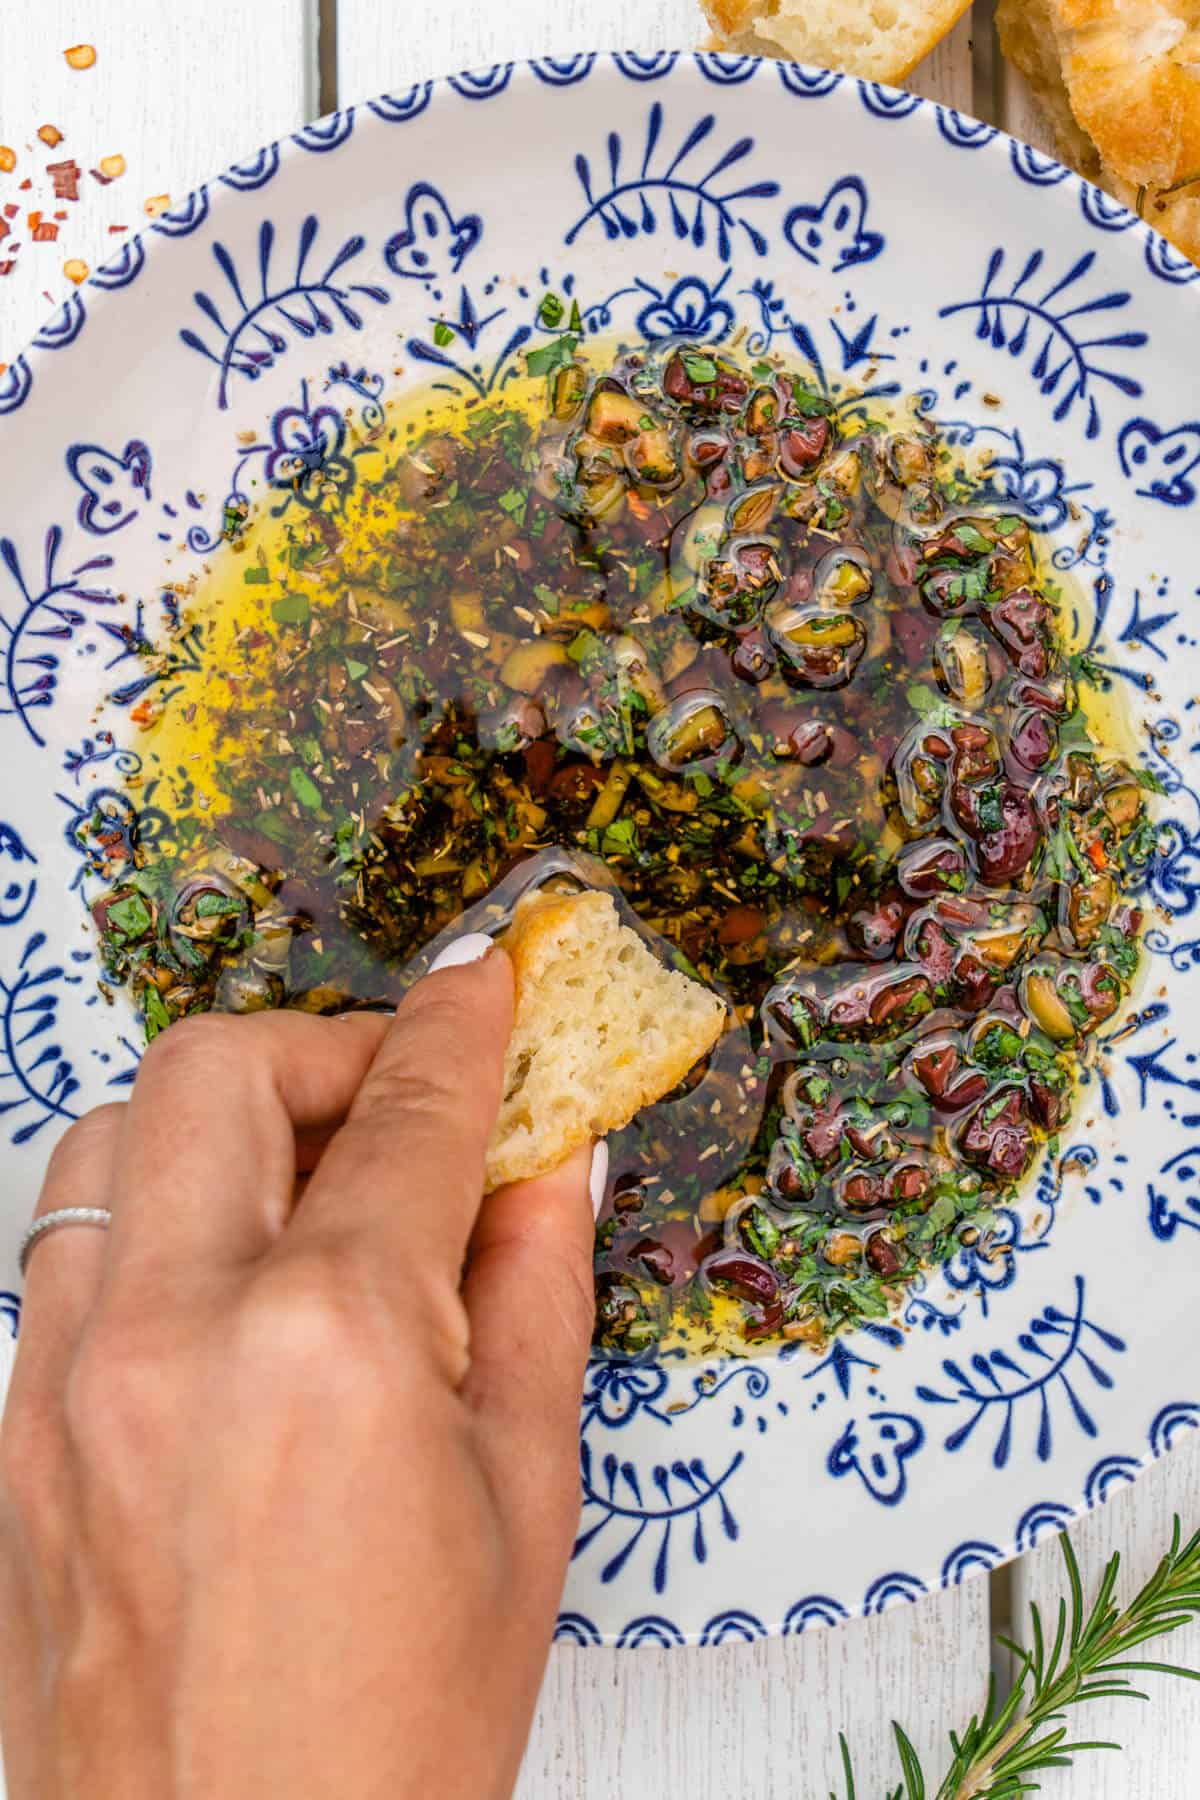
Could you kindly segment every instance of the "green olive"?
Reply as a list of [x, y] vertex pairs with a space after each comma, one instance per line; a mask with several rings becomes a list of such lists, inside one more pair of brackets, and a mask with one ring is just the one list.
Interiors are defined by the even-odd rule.
[[1058, 994], [1051, 975], [1036, 970], [1026, 977], [1023, 996], [1026, 1009], [1031, 1018], [1046, 1035], [1057, 1041], [1066, 1041], [1076, 1038], [1076, 1029], [1068, 1009]]
[[778, 398], [773, 388], [763, 387], [755, 390], [748, 404], [744, 420], [747, 431], [756, 436], [778, 426], [780, 417]]
[[1069, 890], [1068, 909], [1068, 924], [1075, 943], [1084, 949], [1091, 946], [1108, 917], [1115, 899], [1115, 888], [1111, 877], [1101, 873], [1094, 879], [1076, 881]]
[[675, 482], [680, 478], [681, 472], [669, 432], [665, 428], [657, 426], [640, 432], [629, 445], [628, 456], [629, 465], [637, 480], [646, 484], [660, 486]]
[[586, 372], [580, 364], [574, 362], [556, 371], [553, 379], [551, 393], [551, 411], [556, 419], [565, 421], [570, 419], [578, 410], [586, 393], [587, 379]]
[[622, 444], [630, 441], [658, 423], [647, 412], [646, 404], [616, 386], [601, 386], [594, 391], [587, 415], [587, 432], [603, 442]]
[[1126, 834], [1137, 821], [1142, 807], [1141, 791], [1136, 783], [1131, 781], [1121, 781], [1105, 790], [1102, 796], [1102, 804], [1110, 821], [1122, 835]]
[[949, 635], [937, 639], [937, 660], [943, 676], [955, 699], [970, 710], [977, 709], [986, 695], [989, 679], [986, 651], [977, 637], [959, 625]]

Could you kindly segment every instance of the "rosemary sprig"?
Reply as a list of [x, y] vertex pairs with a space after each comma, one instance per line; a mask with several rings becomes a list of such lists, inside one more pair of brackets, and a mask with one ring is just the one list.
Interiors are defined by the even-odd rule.
[[[1050, 1768], [1068, 1767], [1082, 1751], [1120, 1748], [1111, 1742], [1072, 1739], [1063, 1720], [1069, 1708], [1098, 1698], [1148, 1698], [1132, 1684], [1131, 1675], [1152, 1672], [1199, 1680], [1200, 1673], [1178, 1665], [1130, 1657], [1144, 1643], [1163, 1636], [1200, 1615], [1200, 1530], [1182, 1545], [1180, 1521], [1176, 1517], [1170, 1547], [1147, 1583], [1122, 1611], [1114, 1598], [1120, 1559], [1115, 1553], [1106, 1568], [1092, 1606], [1086, 1605], [1077, 1559], [1065, 1532], [1059, 1536], [1070, 1591], [1060, 1600], [1053, 1638], [1049, 1640], [1038, 1607], [1031, 1607], [1031, 1646], [1025, 1650], [1005, 1637], [998, 1640], [1018, 1658], [1013, 1690], [1001, 1701], [992, 1680], [982, 1712], [974, 1716], [961, 1734], [950, 1733], [950, 1764], [936, 1785], [926, 1776], [914, 1747], [899, 1725], [892, 1724], [902, 1781], [888, 1793], [887, 1800], [1010, 1800], [1040, 1790], [1035, 1775]], [[845, 1784], [843, 1800], [858, 1800], [849, 1746], [839, 1738]]]

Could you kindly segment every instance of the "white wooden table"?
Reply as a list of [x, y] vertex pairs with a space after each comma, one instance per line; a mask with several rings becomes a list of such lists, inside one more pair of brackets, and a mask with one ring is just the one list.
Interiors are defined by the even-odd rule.
[[[12, 357], [63, 296], [66, 256], [98, 265], [121, 238], [108, 227], [144, 224], [143, 201], [155, 195], [179, 196], [231, 161], [326, 110], [456, 68], [587, 48], [647, 49], [698, 44], [704, 24], [693, 0], [204, 0], [7, 0], [0, 42], [0, 142], [18, 152], [18, 169], [0, 176], [0, 203], [30, 204], [18, 181], [49, 160], [35, 133], [49, 123], [65, 134], [55, 153], [89, 168], [116, 152], [126, 157], [126, 173], [108, 186], [91, 185], [54, 242], [26, 243], [12, 274], [0, 280], [0, 364]], [[648, 1800], [683, 1793], [695, 1800], [822, 1800], [837, 1784], [836, 1733], [845, 1728], [856, 1745], [860, 1800], [879, 1800], [896, 1778], [888, 1721], [898, 1718], [935, 1771], [948, 1730], [963, 1723], [978, 1703], [989, 1668], [991, 1632], [1025, 1618], [1029, 1600], [1057, 1596], [1060, 1560], [1052, 1542], [1001, 1574], [837, 1630], [721, 1650], [609, 1652], [559, 1647], [552, 1657], [520, 1788], [521, 1800]], [[1200, 1789], [1200, 1687], [1147, 1676], [1150, 1708], [1100, 1703], [1082, 1720], [1088, 1737], [1115, 1737], [1129, 1748], [1122, 1757], [1097, 1755], [1044, 1783], [1044, 1795], [1190, 1800]], [[1085, 1570], [1094, 1577], [1113, 1548], [1121, 1548], [1131, 1582], [1150, 1573], [1178, 1509], [1188, 1528], [1200, 1522], [1200, 1444], [1194, 1438], [1071, 1534]], [[917, 89], [1049, 147], [1044, 124], [993, 46], [990, 5], [977, 0], [974, 11], [913, 78]], [[97, 46], [95, 68], [78, 74], [64, 62], [63, 49], [82, 42]], [[1172, 1641], [1171, 1655], [1200, 1667], [1200, 1625]]]

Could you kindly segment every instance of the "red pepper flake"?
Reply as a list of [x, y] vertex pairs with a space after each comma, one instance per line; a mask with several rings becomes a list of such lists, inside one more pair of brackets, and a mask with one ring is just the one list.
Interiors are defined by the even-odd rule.
[[65, 221], [68, 217], [68, 213], [62, 209], [54, 213], [55, 220], [60, 221]]
[[5, 217], [10, 219], [16, 217], [19, 211], [19, 206], [13, 203], [9, 203], [4, 206], [3, 211]]
[[87, 44], [79, 44], [66, 49], [63, 54], [68, 65], [74, 70], [81, 71], [91, 68], [96, 63], [96, 51], [93, 45]]
[[58, 234], [58, 225], [48, 221], [39, 224], [33, 229], [32, 238], [34, 242], [53, 242], [57, 240]]
[[47, 165], [47, 172], [52, 180], [55, 196], [60, 199], [75, 201], [79, 198], [78, 183], [81, 172], [80, 166], [73, 160], [69, 160]]
[[38, 129], [37, 136], [47, 147], [54, 148], [63, 141], [63, 135], [57, 127], [51, 124], [45, 124]]
[[111, 177], [105, 175], [97, 168], [92, 168], [90, 173], [97, 183], [103, 186], [111, 183]]
[[110, 234], [117, 234], [126, 232], [129, 228], [123, 224], [110, 224], [107, 229]]
[[0, 172], [6, 173], [10, 172], [15, 168], [17, 159], [15, 151], [7, 145], [0, 145]]
[[25, 191], [31, 189], [32, 185], [32, 180], [27, 177], [19, 184], [19, 191]]
[[8, 275], [16, 265], [14, 258], [10, 258], [0, 262], [0, 277]]

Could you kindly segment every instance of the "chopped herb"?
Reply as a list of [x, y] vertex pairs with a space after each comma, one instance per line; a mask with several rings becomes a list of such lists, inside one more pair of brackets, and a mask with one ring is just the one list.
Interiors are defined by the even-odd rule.
[[527, 373], [532, 377], [548, 375], [557, 369], [570, 364], [573, 360], [579, 341], [576, 335], [568, 333], [555, 338], [552, 342], [526, 354]]
[[498, 497], [497, 505], [518, 524], [524, 523], [529, 496], [527, 491], [512, 486]]
[[[288, 625], [297, 625], [306, 623], [310, 616], [310, 602], [305, 594], [288, 592], [272, 602], [271, 609], [272, 616], [278, 623]], [[251, 571], [247, 571], [245, 578], [248, 579]]]
[[914, 684], [906, 689], [906, 698], [909, 706], [930, 725], [936, 727], [945, 727], [956, 721], [959, 715], [942, 694], [925, 684]]
[[294, 765], [289, 772], [289, 782], [292, 792], [300, 804], [307, 809], [315, 811], [320, 809], [323, 803], [320, 791], [306, 770]]
[[195, 910], [197, 917], [206, 918], [233, 915], [241, 911], [242, 903], [233, 897], [213, 892], [207, 892], [200, 895], [196, 901]]
[[989, 555], [996, 549], [993, 541], [985, 536], [979, 529], [968, 521], [960, 520], [952, 527], [953, 533], [969, 552], [982, 555]]
[[149, 985], [143, 990], [143, 1011], [145, 1035], [147, 1043], [152, 1042], [155, 1037], [171, 1023], [171, 1019], [161, 995], [155, 986]]
[[151, 928], [152, 918], [149, 910], [140, 896], [134, 894], [107, 907], [107, 922], [128, 937], [135, 938], [141, 936]]
[[638, 848], [638, 839], [637, 828], [633, 820], [618, 820], [605, 828], [601, 845], [604, 855], [635, 855]]
[[702, 386], [711, 384], [717, 380], [718, 368], [716, 362], [711, 358], [685, 351], [682, 357], [684, 368], [688, 378], [693, 384]]
[[999, 784], [986, 787], [979, 792], [976, 804], [976, 815], [981, 831], [989, 835], [1000, 831], [1004, 828], [1004, 815], [1002, 807], [1003, 788]]
[[548, 330], [557, 330], [561, 324], [565, 314], [564, 304], [557, 294], [548, 291], [543, 297], [538, 307], [538, 320]]
[[1091, 733], [1086, 714], [1082, 708], [1076, 707], [1059, 727], [1059, 750], [1064, 753], [1077, 751], [1090, 752], [1094, 746], [1094, 740]]

